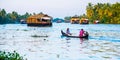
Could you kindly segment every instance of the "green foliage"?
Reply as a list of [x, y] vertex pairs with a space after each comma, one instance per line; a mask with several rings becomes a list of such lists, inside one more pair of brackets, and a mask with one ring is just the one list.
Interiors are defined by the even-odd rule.
[[20, 23], [20, 22], [21, 19], [25, 19], [29, 17], [30, 16], [32, 15], [27, 12], [23, 15], [21, 15], [14, 11], [11, 13], [5, 13], [7, 12], [3, 9], [1, 10], [0, 11], [0, 24], [15, 23]]
[[66, 20], [70, 20], [71, 18], [71, 16], [67, 16], [63, 19]]
[[68, 16], [64, 17], [64, 22], [69, 23], [71, 18], [71, 16]]
[[84, 14], [79, 16], [80, 20], [82, 18], [86, 18], [88, 17]]
[[0, 9], [0, 24], [2, 24], [7, 21], [5, 19], [6, 13], [6, 12], [3, 8], [1, 11]]
[[120, 24], [120, 10], [119, 12], [120, 8], [120, 3], [116, 2], [118, 3], [112, 4], [107, 3], [101, 4], [103, 3], [99, 3], [95, 5], [94, 5], [90, 3], [88, 5], [86, 9], [87, 11], [86, 15], [87, 13], [87, 18], [92, 21], [89, 21], [93, 23], [95, 20], [99, 19], [101, 23], [108, 24]]
[[13, 53], [2, 51], [0, 51], [0, 60], [23, 60], [23, 56], [22, 58], [15, 50]]

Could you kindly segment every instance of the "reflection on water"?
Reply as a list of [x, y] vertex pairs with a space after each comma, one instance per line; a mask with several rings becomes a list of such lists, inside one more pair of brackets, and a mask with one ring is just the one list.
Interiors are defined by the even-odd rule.
[[80, 40], [80, 44], [84, 43], [83, 42], [88, 40], [88, 38], [79, 38]]
[[[56, 59], [63, 60], [96, 60], [94, 59], [101, 60], [119, 60], [120, 55], [120, 31], [119, 27], [120, 25], [108, 24], [109, 25], [104, 24], [100, 24], [94, 25], [95, 24], [84, 25], [76, 24], [64, 23], [60, 23], [58, 24], [54, 22], [52, 27], [29, 27], [25, 24], [21, 25], [22, 24], [14, 24], [0, 25], [0, 50], [10, 51], [14, 51], [15, 50], [21, 54], [22, 55], [29, 60], [58, 60]], [[78, 36], [79, 34], [79, 30], [82, 28], [87, 31], [88, 31], [90, 36], [89, 37], [88, 39], [74, 38], [70, 38], [62, 36], [61, 35], [61, 30], [65, 31], [67, 29], [65, 28], [69, 28], [71, 33], [75, 36]], [[47, 37], [38, 37], [40, 36], [49, 36]], [[34, 37], [31, 36], [35, 35], [34, 36]]]

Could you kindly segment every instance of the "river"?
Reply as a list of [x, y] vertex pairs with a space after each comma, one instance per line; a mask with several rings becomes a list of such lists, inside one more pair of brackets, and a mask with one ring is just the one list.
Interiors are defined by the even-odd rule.
[[[15, 50], [16, 51], [22, 55], [24, 59], [31, 60], [96, 60], [94, 59], [101, 60], [120, 60], [120, 25], [118, 24], [94, 24], [82, 25], [78, 24], [62, 23], [53, 23], [53, 26], [51, 27], [29, 27], [25, 24], [8, 24], [0, 25], [0, 50], [3, 51], [9, 51], [11, 52]], [[85, 29], [83, 30], [88, 31], [89, 35], [89, 36], [88, 40], [82, 40], [78, 38], [71, 38], [63, 37], [62, 38], [60, 30], [66, 31], [66, 28], [69, 28], [72, 34], [77, 36], [79, 33], [80, 29]], [[34, 36], [38, 36], [38, 37], [36, 37]], [[43, 36], [41, 37], [39, 37], [39, 36]]]

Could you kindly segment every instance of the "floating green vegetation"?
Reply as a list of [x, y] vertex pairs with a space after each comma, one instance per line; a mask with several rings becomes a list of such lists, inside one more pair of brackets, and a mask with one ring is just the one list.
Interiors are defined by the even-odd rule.
[[47, 35], [45, 36], [33, 35], [30, 37], [36, 37], [34, 38], [41, 37], [49, 37]]
[[22, 30], [25, 31], [29, 31], [26, 29]]
[[16, 29], [16, 31], [19, 31], [19, 29]]
[[109, 42], [105, 42], [104, 44], [111, 44]]
[[112, 58], [109, 56], [101, 56], [104, 58]]
[[12, 54], [11, 52], [0, 51], [0, 60], [24, 60], [22, 56], [20, 56], [15, 50]]
[[104, 52], [104, 50], [98, 50], [98, 52]]
[[57, 58], [61, 57], [59, 56], [61, 55], [57, 54]]

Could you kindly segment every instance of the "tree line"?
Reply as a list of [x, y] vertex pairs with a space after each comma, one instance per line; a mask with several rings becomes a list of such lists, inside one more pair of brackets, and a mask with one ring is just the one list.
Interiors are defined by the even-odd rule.
[[[99, 20], [101, 22], [99, 23], [108, 24], [120, 24], [120, 10], [119, 12], [120, 8], [120, 3], [116, 2], [115, 4], [105, 3], [98, 3], [94, 5], [92, 3], [88, 3], [88, 6], [86, 8], [86, 14], [80, 15], [79, 18], [85, 18], [89, 19], [89, 22], [94, 23], [95, 20]], [[31, 13], [26, 12], [25, 14], [21, 15], [14, 11], [13, 11], [10, 13], [6, 13], [5, 9], [0, 9], [0, 24], [15, 23], [20, 23], [21, 18], [22, 19], [26, 20], [28, 17], [32, 15]], [[65, 19], [63, 20], [70, 20], [72, 16], [67, 16], [63, 18]], [[33, 13], [34, 16], [36, 14], [34, 13]]]
[[11, 24], [20, 23], [20, 20], [25, 19], [26, 21], [26, 17], [27, 18], [32, 15], [33, 14], [31, 14], [27, 12], [25, 14], [21, 15], [14, 11], [13, 11], [10, 13], [6, 13], [5, 9], [0, 9], [0, 24]]
[[[80, 15], [79, 18], [85, 18], [89, 19], [89, 22], [94, 23], [95, 20], [99, 20], [101, 22], [99, 23], [106, 24], [120, 24], [120, 3], [116, 2], [115, 4], [105, 3], [98, 3], [94, 5], [92, 3], [88, 3], [88, 6], [86, 8], [86, 14]], [[69, 19], [70, 21], [71, 16], [67, 16], [63, 19], [68, 20]]]
[[91, 22], [95, 22], [93, 21], [98, 20], [102, 23], [107, 24], [120, 24], [120, 3], [116, 2], [118, 3], [113, 4], [107, 3], [101, 4], [103, 3], [98, 3], [95, 5], [94, 5], [90, 3], [88, 5], [86, 9], [87, 13], [86, 13], [88, 20], [89, 18]]

